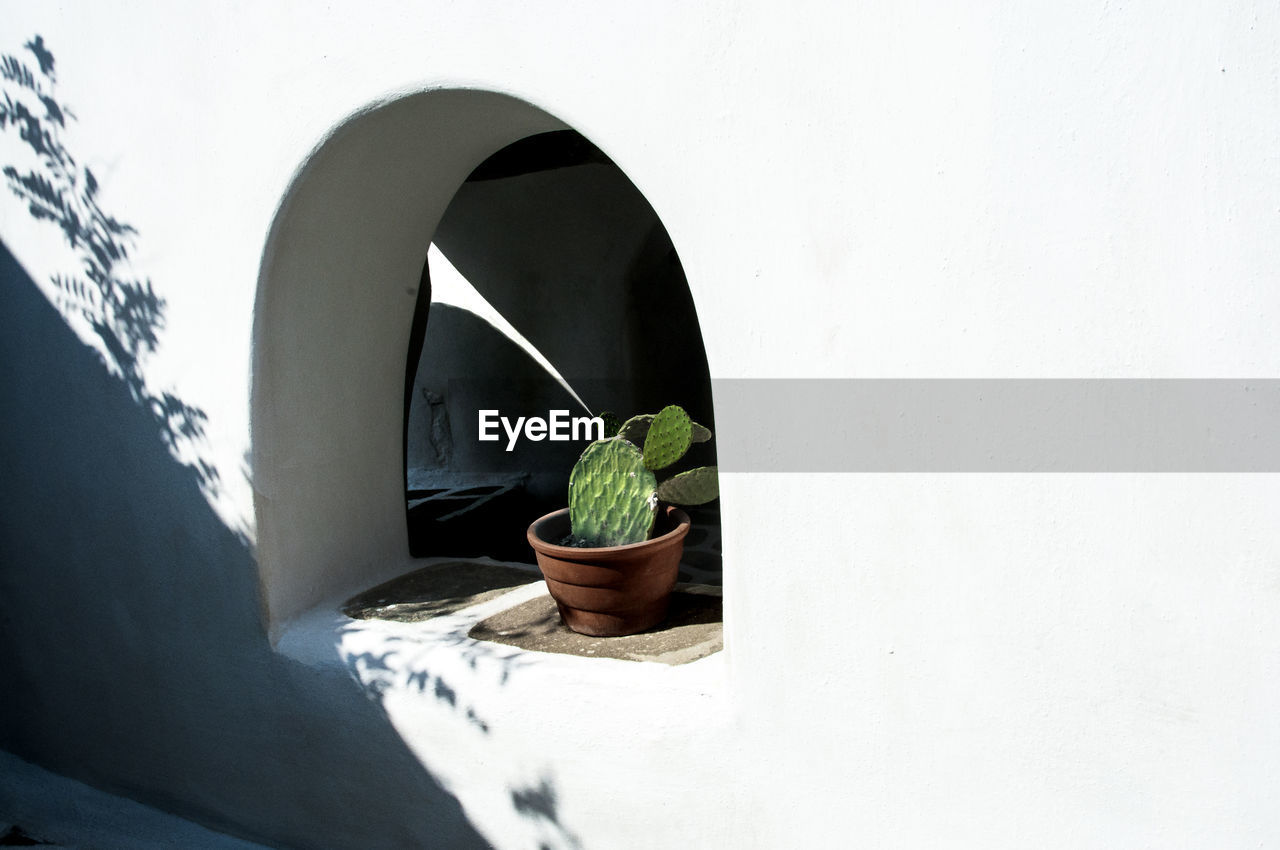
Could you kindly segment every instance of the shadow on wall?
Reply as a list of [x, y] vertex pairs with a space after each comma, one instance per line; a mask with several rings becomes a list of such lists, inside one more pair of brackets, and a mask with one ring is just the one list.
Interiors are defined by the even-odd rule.
[[[128, 253], [138, 232], [103, 209], [96, 176], [65, 145], [61, 134], [75, 114], [56, 98], [55, 58], [38, 34], [24, 45], [38, 63], [36, 72], [15, 55], [0, 56], [0, 78], [3, 82], [3, 100], [0, 104], [0, 131], [16, 132], [32, 165], [5, 164], [3, 172], [11, 192], [24, 203], [33, 218], [58, 226], [79, 261], [84, 274], [55, 275], [52, 280], [58, 307], [64, 316], [82, 320], [98, 338], [101, 357], [123, 381], [133, 399], [152, 417], [153, 427], [175, 456], [182, 444], [192, 445], [203, 437], [206, 414], [169, 392], [155, 392], [147, 387], [143, 369], [145, 357], [156, 350], [164, 323], [164, 303], [148, 281], [134, 277], [128, 272]], [[198, 459], [190, 464], [204, 492], [215, 493], [218, 487], [217, 469]]]
[[558, 794], [555, 787], [548, 778], [542, 776], [537, 785], [511, 789], [511, 801], [514, 808], [520, 815], [536, 824], [543, 834], [539, 850], [581, 850], [583, 844], [576, 834], [565, 826], [558, 811], [559, 805]]
[[504, 415], [546, 415], [550, 409], [566, 409], [574, 416], [587, 416], [576, 400], [518, 345], [475, 314], [446, 303], [431, 304], [409, 420], [410, 436], [410, 468], [446, 473], [527, 474], [533, 477], [557, 476], [552, 489], [562, 502], [569, 469], [585, 444], [572, 445], [564, 442], [518, 440], [508, 452], [509, 439], [500, 427], [495, 429], [501, 439], [490, 443], [479, 440], [478, 410], [497, 409]]
[[476, 411], [493, 408], [508, 412], [557, 408], [574, 410], [578, 404], [520, 347], [475, 314], [442, 302], [431, 304], [420, 362], [432, 366], [419, 371], [408, 419], [408, 519], [410, 552], [416, 557], [439, 555], [470, 557], [486, 555], [502, 560], [533, 561], [524, 530], [533, 520], [563, 503], [568, 474], [582, 444], [521, 441], [509, 452], [505, 435], [496, 442], [480, 441]]
[[153, 416], [70, 330], [8, 251], [0, 244], [0, 306], [10, 325], [0, 339], [0, 360], [7, 372], [0, 464], [6, 475], [0, 503], [0, 690], [0, 747], [53, 770], [165, 808], [229, 832], [306, 846], [485, 846], [457, 805], [406, 749], [376, 701], [367, 700], [344, 674], [307, 668], [273, 653], [260, 618], [256, 565], [244, 542], [221, 523], [202, 496], [199, 472], [176, 462], [156, 436]]
[[[378, 702], [395, 692], [427, 697], [486, 740], [494, 734], [493, 723], [460, 693], [461, 689], [427, 660], [429, 654], [441, 645], [439, 636], [433, 638], [431, 650], [426, 650], [416, 637], [389, 635], [381, 637], [377, 651], [354, 651], [339, 648], [353, 679], [361, 684], [369, 698]], [[519, 763], [497, 764], [483, 757], [484, 750], [476, 749], [480, 764], [485, 764], [491, 773], [494, 789], [501, 788], [504, 796], [495, 797], [495, 805], [509, 804], [524, 825], [524, 837], [535, 842], [539, 850], [582, 850], [582, 841], [561, 815], [557, 785], [552, 776], [544, 771], [535, 781], [511, 782], [509, 771], [520, 768]], [[497, 685], [505, 687], [512, 676], [529, 663], [526, 656], [488, 642], [458, 637], [446, 641], [455, 657], [474, 675], [480, 670], [495, 677]], [[343, 629], [343, 634], [360, 634], [363, 626], [355, 624]]]
[[[15, 57], [0, 57], [4, 89], [0, 130], [14, 130], [35, 167], [7, 166], [9, 187], [36, 220], [57, 224], [82, 265], [83, 276], [56, 277], [57, 308], [0, 242], [0, 307], [9, 324], [0, 341], [0, 362], [8, 372], [0, 418], [0, 681], [0, 748], [58, 772], [177, 813], [229, 833], [291, 846], [414, 847], [487, 847], [454, 798], [423, 767], [395, 732], [377, 696], [341, 667], [315, 669], [273, 652], [262, 619], [257, 565], [245, 539], [222, 524], [204, 496], [218, 482], [212, 468], [181, 463], [172, 453], [180, 441], [199, 438], [204, 414], [169, 394], [154, 395], [145, 385], [143, 361], [157, 347], [165, 305], [149, 283], [124, 272], [134, 229], [102, 210], [97, 181], [59, 141], [70, 111], [54, 99], [54, 58], [38, 35], [26, 45], [39, 67], [35, 72]], [[445, 683], [422, 674], [420, 680], [439, 700], [459, 699]], [[99, 345], [86, 345], [68, 325], [83, 320]]]

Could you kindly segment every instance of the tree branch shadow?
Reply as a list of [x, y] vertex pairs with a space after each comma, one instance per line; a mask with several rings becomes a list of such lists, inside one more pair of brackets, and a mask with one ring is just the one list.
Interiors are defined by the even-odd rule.
[[0, 300], [7, 323], [0, 350], [7, 376], [0, 425], [0, 686], [0, 747], [60, 773], [235, 834], [299, 846], [488, 846], [451, 796], [411, 753], [385, 716], [337, 672], [311, 668], [274, 652], [263, 621], [257, 562], [247, 540], [212, 511], [208, 497], [219, 488], [218, 472], [203, 460], [184, 462], [177, 452], [197, 455], [207, 417], [174, 393], [148, 387], [143, 368], [162, 337], [165, 303], [148, 280], [131, 274], [128, 261], [138, 231], [108, 211], [97, 177], [70, 152], [61, 132], [75, 115], [56, 96], [53, 55], [38, 35], [25, 45], [32, 59], [0, 55], [0, 135], [6, 144], [5, 181], [36, 222], [55, 227], [79, 262], [78, 272], [55, 276], [51, 300], [0, 241]]
[[[205, 436], [206, 413], [171, 392], [149, 389], [144, 374], [145, 359], [157, 350], [165, 321], [165, 300], [157, 294], [150, 279], [137, 277], [129, 271], [129, 256], [139, 234], [135, 228], [104, 209], [99, 182], [93, 171], [71, 152], [64, 138], [67, 122], [76, 118], [71, 108], [58, 99], [54, 55], [38, 34], [24, 45], [37, 62], [35, 71], [16, 55], [0, 55], [0, 132], [14, 132], [37, 164], [33, 167], [6, 164], [2, 170], [8, 186], [34, 219], [58, 227], [79, 262], [80, 272], [52, 275], [55, 305], [64, 317], [81, 319], [97, 338], [99, 355], [111, 371], [123, 379], [134, 401], [147, 411], [167, 448], [177, 459], [184, 445], [193, 447]], [[217, 468], [199, 458], [186, 464], [195, 472], [206, 496], [216, 495], [220, 485]]]

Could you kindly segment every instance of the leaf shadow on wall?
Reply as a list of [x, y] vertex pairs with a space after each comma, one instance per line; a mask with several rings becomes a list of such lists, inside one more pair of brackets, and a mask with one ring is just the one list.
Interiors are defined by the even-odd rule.
[[[56, 225], [79, 264], [79, 272], [53, 278], [56, 305], [0, 242], [0, 313], [8, 322], [0, 347], [6, 378], [0, 415], [0, 702], [0, 747], [57, 772], [236, 834], [298, 846], [488, 846], [450, 795], [407, 749], [380, 708], [365, 698], [343, 671], [311, 668], [274, 653], [264, 625], [256, 561], [247, 540], [216, 516], [207, 498], [219, 485], [216, 469], [200, 460], [184, 463], [175, 454], [202, 437], [206, 414], [169, 392], [156, 392], [145, 384], [144, 361], [158, 347], [166, 305], [150, 283], [127, 269], [137, 231], [106, 210], [97, 178], [67, 149], [61, 134], [74, 113], [55, 95], [55, 58], [39, 35], [25, 45], [32, 59], [0, 56], [0, 134], [18, 138], [4, 179], [35, 221]], [[89, 328], [97, 345], [86, 344], [71, 323]]]
[[[203, 438], [207, 415], [171, 392], [148, 388], [144, 371], [145, 359], [157, 349], [165, 322], [165, 301], [156, 292], [150, 280], [134, 276], [129, 270], [129, 253], [135, 246], [137, 230], [105, 209], [98, 179], [69, 149], [63, 137], [68, 121], [76, 119], [71, 107], [57, 99], [56, 59], [39, 34], [23, 45], [37, 63], [34, 71], [19, 55], [0, 56], [0, 83], [4, 87], [0, 108], [0, 132], [15, 132], [25, 150], [25, 165], [7, 164], [2, 169], [8, 186], [34, 219], [58, 227], [80, 266], [80, 272], [54, 275], [51, 281], [60, 313], [83, 321], [100, 342], [100, 357], [123, 381], [134, 401], [148, 413], [158, 434], [176, 457], [183, 445], [193, 447]], [[206, 494], [216, 493], [220, 483], [216, 468], [198, 457], [189, 463]]]
[[[494, 720], [483, 713], [467, 694], [479, 682], [487, 681], [504, 689], [515, 675], [538, 674], [527, 653], [515, 652], [508, 647], [460, 636], [450, 639], [435, 635], [425, 642], [418, 635], [382, 635], [375, 649], [355, 651], [338, 648], [352, 679], [359, 683], [369, 699], [381, 706], [394, 695], [404, 712], [404, 697], [432, 700], [449, 714], [455, 727], [440, 733], [461, 738], [474, 734], [475, 764], [469, 769], [489, 771], [492, 788], [503, 788], [504, 798], [527, 827], [526, 838], [541, 850], [581, 850], [583, 842], [569, 825], [561, 813], [561, 794], [549, 765], [534, 780], [513, 778], [523, 767], [518, 760], [502, 758], [503, 740]], [[454, 665], [454, 674], [444, 673], [431, 659], [447, 645], [450, 665]], [[358, 623], [341, 630], [356, 635], [364, 629]], [[465, 669], [455, 666], [460, 661]]]
[[8, 376], [0, 418], [0, 467], [6, 475], [0, 494], [0, 733], [0, 747], [49, 769], [227, 831], [297, 846], [486, 846], [454, 799], [408, 750], [381, 708], [354, 685], [344, 670], [310, 668], [273, 652], [261, 615], [257, 565], [247, 544], [220, 520], [204, 499], [198, 472], [175, 461], [125, 384], [70, 329], [0, 242], [0, 310], [10, 324], [0, 339], [0, 360]]

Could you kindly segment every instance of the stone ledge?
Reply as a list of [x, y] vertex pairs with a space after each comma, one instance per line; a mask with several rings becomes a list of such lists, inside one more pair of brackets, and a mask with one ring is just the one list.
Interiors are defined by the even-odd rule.
[[[561, 622], [554, 602], [544, 589], [536, 596], [521, 599], [474, 624], [467, 633], [468, 638], [510, 646], [522, 650], [576, 656], [681, 665], [706, 657], [723, 649], [722, 604], [719, 588], [696, 585], [678, 585], [667, 618], [657, 627], [637, 635], [599, 639], [570, 631]], [[518, 587], [540, 582], [540, 574], [533, 568], [480, 560], [447, 560], [421, 567], [350, 598], [341, 607], [341, 612], [352, 619], [417, 623], [449, 615], [492, 601]]]
[[670, 611], [662, 624], [643, 633], [619, 637], [599, 638], [576, 633], [563, 626], [553, 598], [544, 594], [490, 616], [476, 624], [468, 633], [469, 637], [535, 651], [636, 661], [650, 661], [673, 665], [683, 664], [703, 658], [723, 649], [722, 600], [718, 593], [699, 588], [690, 588], [673, 593]]
[[374, 619], [401, 622], [418, 622], [459, 611], [490, 600], [514, 588], [540, 580], [540, 574], [535, 567], [522, 567], [486, 561], [458, 559], [438, 562], [399, 576], [354, 596], [341, 606], [342, 613], [354, 619]]

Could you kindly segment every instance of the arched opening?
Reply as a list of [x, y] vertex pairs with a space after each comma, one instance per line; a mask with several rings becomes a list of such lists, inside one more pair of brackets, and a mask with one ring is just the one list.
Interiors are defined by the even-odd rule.
[[[537, 134], [508, 145], [482, 162], [460, 186], [438, 226], [424, 272], [407, 367], [406, 456], [410, 550], [415, 556], [458, 555], [533, 562], [523, 533], [530, 520], [565, 505], [568, 473], [586, 441], [517, 440], [479, 441], [477, 410], [489, 409], [511, 416], [547, 416], [553, 409], [584, 417], [607, 410], [624, 418], [678, 402], [698, 421], [714, 427], [709, 375], [698, 321], [680, 259], [656, 212], [625, 174], [599, 149], [573, 130]], [[685, 560], [684, 580], [719, 584], [718, 517], [715, 505], [694, 509], [698, 532]], [[688, 463], [714, 464], [713, 445], [697, 445]]]
[[[298, 614], [415, 568], [405, 528], [409, 471], [434, 468], [446, 486], [466, 493], [468, 478], [515, 473], [528, 511], [563, 501], [561, 485], [581, 444], [541, 444], [544, 451], [523, 454], [475, 441], [477, 407], [497, 391], [495, 406], [513, 404], [516, 415], [564, 406], [563, 389], [472, 310], [441, 301], [446, 267], [515, 327], [595, 408], [612, 407], [620, 413], [647, 412], [676, 400], [712, 424], [710, 388], [692, 299], [667, 235], [648, 203], [616, 166], [560, 121], [524, 101], [490, 92], [441, 89], [404, 97], [353, 116], [325, 140], [302, 165], [276, 215], [264, 252], [254, 323], [252, 454], [263, 596], [272, 630]], [[679, 376], [661, 346], [666, 333], [682, 334]], [[451, 554], [443, 536], [425, 533], [418, 554]], [[644, 305], [657, 292], [681, 304], [674, 312]], [[554, 159], [589, 150], [587, 160], [555, 163]]]

